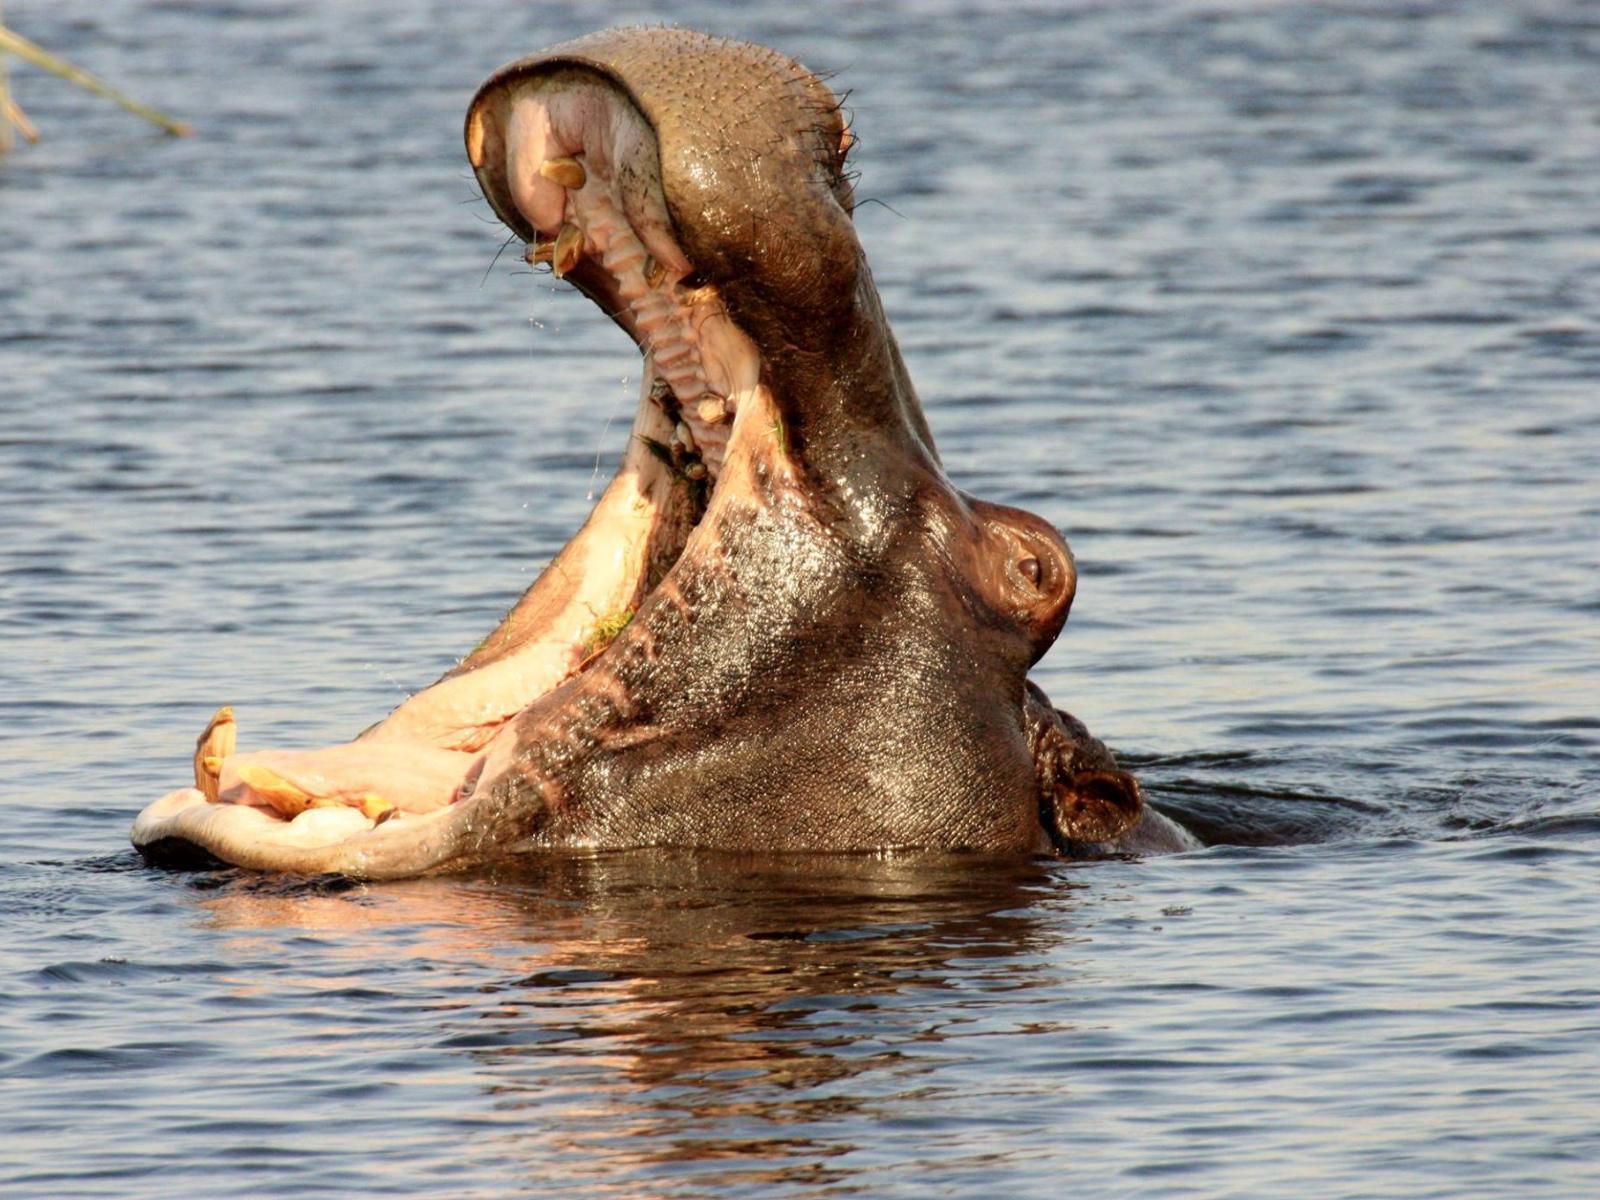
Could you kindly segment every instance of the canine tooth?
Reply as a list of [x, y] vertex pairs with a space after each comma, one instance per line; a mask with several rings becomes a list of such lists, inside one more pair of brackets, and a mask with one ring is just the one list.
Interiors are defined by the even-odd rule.
[[555, 247], [555, 242], [539, 242], [526, 248], [524, 257], [526, 262], [532, 265], [540, 263], [550, 263], [553, 259]]
[[553, 272], [557, 278], [563, 277], [576, 267], [581, 259], [584, 246], [584, 237], [582, 231], [572, 224], [565, 224], [562, 229], [553, 246], [552, 266]]
[[316, 797], [271, 769], [258, 764], [245, 764], [239, 768], [239, 779], [278, 812], [286, 817], [293, 818], [313, 806]]
[[540, 165], [539, 174], [564, 188], [574, 190], [582, 188], [587, 180], [586, 172], [582, 164], [571, 156], [547, 160]]
[[725, 399], [712, 395], [708, 395], [699, 401], [696, 410], [698, 417], [708, 425], [714, 425], [722, 423], [728, 416]]
[[652, 256], [646, 256], [644, 268], [644, 277], [651, 288], [659, 287], [666, 276], [667, 271], [665, 265], [660, 263]]
[[679, 421], [675, 428], [675, 437], [684, 447], [687, 451], [692, 452], [697, 448], [695, 440], [689, 427], [686, 423]]
[[197, 787], [212, 804], [218, 801], [220, 792], [220, 776], [223, 760], [234, 752], [236, 741], [236, 727], [232, 706], [223, 706], [215, 713], [197, 741], [194, 757], [194, 774]]

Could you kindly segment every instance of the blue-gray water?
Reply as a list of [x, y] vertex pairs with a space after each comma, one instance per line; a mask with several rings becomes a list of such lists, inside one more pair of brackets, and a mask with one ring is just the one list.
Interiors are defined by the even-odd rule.
[[[1571, 3], [1046, 6], [601, 4], [399, 0], [204, 3], [9, 0], [12, 25], [196, 124], [181, 143], [29, 67], [13, 83], [47, 140], [0, 161], [0, 1184], [5, 1196], [1056, 1196], [1583, 1197], [1600, 1187], [1600, 5]], [[1038, 510], [1068, 532], [1083, 576], [1071, 624], [1036, 677], [1134, 762], [1152, 794], [1219, 844], [1168, 860], [1087, 864], [639, 855], [545, 861], [470, 877], [357, 889], [144, 869], [125, 842], [134, 811], [187, 776], [192, 739], [218, 703], [234, 703], [246, 747], [340, 741], [437, 676], [482, 635], [580, 519], [618, 453], [637, 378], [627, 341], [585, 302], [524, 269], [473, 192], [458, 126], [476, 82], [504, 60], [603, 23], [665, 19], [776, 44], [854, 90], [863, 237], [951, 474], [973, 493]]]

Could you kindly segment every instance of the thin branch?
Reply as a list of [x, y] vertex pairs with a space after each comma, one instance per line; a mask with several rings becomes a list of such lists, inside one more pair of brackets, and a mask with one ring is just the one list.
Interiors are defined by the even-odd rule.
[[16, 128], [23, 138], [31, 144], [36, 144], [40, 139], [39, 133], [25, 113], [11, 96], [0, 97], [0, 120], [7, 121]]
[[92, 74], [60, 58], [0, 24], [0, 52], [8, 52], [30, 63], [115, 102], [129, 111], [157, 125], [173, 136], [188, 136], [192, 130], [188, 123], [178, 121], [133, 99]]

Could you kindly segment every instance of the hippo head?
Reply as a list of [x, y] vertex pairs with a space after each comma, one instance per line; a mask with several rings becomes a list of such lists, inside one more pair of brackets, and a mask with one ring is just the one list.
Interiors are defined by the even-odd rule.
[[379, 877], [421, 873], [539, 847], [669, 845], [812, 852], [922, 848], [1031, 853], [1110, 841], [1140, 817], [1139, 789], [1077, 721], [1054, 710], [1025, 674], [1061, 631], [1076, 589], [1073, 559], [1060, 535], [1036, 515], [967, 497], [947, 480], [852, 226], [848, 130], [833, 92], [799, 64], [759, 47], [659, 27], [601, 32], [506, 66], [480, 88], [466, 116], [466, 150], [490, 205], [540, 262], [587, 294], [631, 336], [643, 356], [643, 391], [624, 462], [587, 522], [500, 625], [455, 670], [350, 744], [318, 750], [236, 754], [226, 712], [200, 740], [196, 785], [155, 802], [136, 821], [133, 840], [151, 859], [182, 861], [196, 850], [247, 867]]

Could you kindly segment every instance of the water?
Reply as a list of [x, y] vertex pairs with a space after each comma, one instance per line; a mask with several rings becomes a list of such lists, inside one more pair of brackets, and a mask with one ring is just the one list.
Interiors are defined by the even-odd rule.
[[[1008, 6], [868, 5], [816, 17], [796, 6], [429, 3], [11, 3], [14, 26], [196, 124], [194, 139], [170, 143], [103, 103], [22, 67], [17, 94], [48, 139], [0, 163], [0, 1183], [5, 1195], [1198, 1196], [1579, 1197], [1600, 1189], [1600, 875], [1600, 11], [1593, 4]], [[218, 703], [234, 703], [247, 747], [345, 739], [471, 647], [578, 522], [618, 454], [637, 379], [626, 341], [583, 301], [526, 272], [473, 192], [458, 125], [476, 82], [502, 61], [600, 24], [664, 18], [775, 44], [854, 88], [863, 237], [951, 474], [975, 494], [1036, 509], [1068, 532], [1083, 575], [1069, 630], [1035, 675], [1137, 766], [1151, 793], [1215, 844], [1169, 860], [1085, 864], [620, 854], [371, 888], [145, 870], [125, 844], [132, 813], [186, 776], [190, 741]]]

